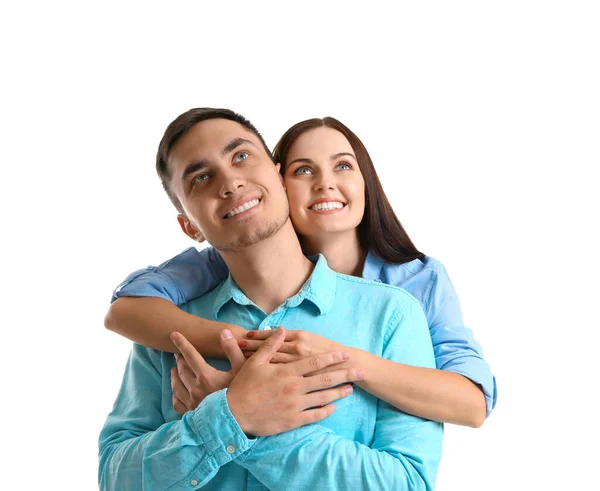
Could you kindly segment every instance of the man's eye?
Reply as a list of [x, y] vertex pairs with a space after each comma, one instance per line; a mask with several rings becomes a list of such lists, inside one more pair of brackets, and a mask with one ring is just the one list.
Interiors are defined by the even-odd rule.
[[312, 170], [310, 168], [306, 167], [301, 167], [295, 170], [294, 175], [307, 175], [312, 174]]
[[193, 178], [192, 182], [195, 183], [204, 181], [208, 179], [209, 177], [209, 175], [205, 173], [201, 174], [199, 174]]
[[352, 168], [353, 167], [349, 164], [345, 162], [339, 163], [336, 167], [337, 170], [351, 170]]
[[235, 155], [234, 160], [235, 162], [239, 162], [245, 160], [249, 157], [249, 153], [244, 151], [240, 152], [239, 152]]

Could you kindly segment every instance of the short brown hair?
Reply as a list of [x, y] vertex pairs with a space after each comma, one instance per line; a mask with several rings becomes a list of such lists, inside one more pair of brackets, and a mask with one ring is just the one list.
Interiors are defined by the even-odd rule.
[[281, 138], [275, 147], [273, 154], [276, 162], [281, 164], [281, 173], [285, 176], [286, 161], [290, 147], [299, 136], [307, 131], [321, 127], [327, 127], [336, 130], [345, 136], [355, 153], [357, 161], [365, 182], [365, 212], [358, 229], [361, 246], [367, 250], [371, 250], [386, 262], [393, 264], [402, 264], [424, 256], [414, 245], [395, 214], [386, 196], [368, 152], [361, 140], [347, 127], [339, 121], [331, 117], [308, 119], [290, 127]]
[[187, 133], [192, 127], [201, 122], [212, 119], [227, 119], [238, 123], [246, 128], [258, 137], [269, 157], [273, 160], [272, 154], [268, 148], [263, 138], [256, 128], [251, 122], [241, 115], [229, 109], [209, 108], [193, 108], [180, 115], [173, 121], [169, 125], [165, 131], [159, 145], [156, 158], [156, 170], [161, 180], [161, 184], [172, 202], [179, 212], [183, 214], [183, 208], [179, 200], [172, 191], [170, 185], [170, 175], [167, 163], [170, 151], [179, 139]]

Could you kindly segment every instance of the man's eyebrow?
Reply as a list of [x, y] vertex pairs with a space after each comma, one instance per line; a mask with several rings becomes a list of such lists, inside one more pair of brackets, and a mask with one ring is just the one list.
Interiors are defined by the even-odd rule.
[[221, 152], [222, 156], [225, 156], [234, 150], [238, 147], [244, 144], [249, 144], [255, 147], [254, 143], [249, 140], [242, 138], [235, 138], [226, 144], [223, 148]]
[[[181, 180], [184, 182], [190, 174], [192, 174], [209, 166], [206, 159], [202, 159], [191, 163], [184, 169]], [[255, 147], [254, 143], [249, 140], [242, 138], [235, 138], [229, 142], [222, 148], [221, 153], [224, 156], [231, 152], [240, 146], [247, 143]]]
[[199, 160], [201, 161], [196, 161], [189, 164], [185, 169], [182, 175], [181, 180], [183, 182], [185, 182], [188, 176], [208, 166], [208, 164], [206, 160]]

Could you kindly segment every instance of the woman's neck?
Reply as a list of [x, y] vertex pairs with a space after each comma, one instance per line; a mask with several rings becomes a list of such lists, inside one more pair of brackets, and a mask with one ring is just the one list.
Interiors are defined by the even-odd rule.
[[321, 234], [317, 237], [313, 237], [301, 236], [300, 239], [304, 252], [309, 255], [320, 253], [324, 255], [330, 268], [339, 273], [354, 276], [361, 277], [368, 251], [362, 248], [359, 238], [358, 231], [359, 230], [355, 229], [351, 231], [326, 234]]

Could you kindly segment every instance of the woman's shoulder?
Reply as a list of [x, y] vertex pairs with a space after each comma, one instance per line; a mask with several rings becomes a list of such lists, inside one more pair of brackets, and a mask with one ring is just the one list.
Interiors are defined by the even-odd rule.
[[422, 258], [413, 260], [409, 262], [401, 264], [394, 264], [384, 263], [385, 272], [390, 284], [403, 283], [416, 277], [420, 277], [433, 281], [440, 276], [447, 276], [445, 268], [441, 262], [430, 256], [423, 256]]

